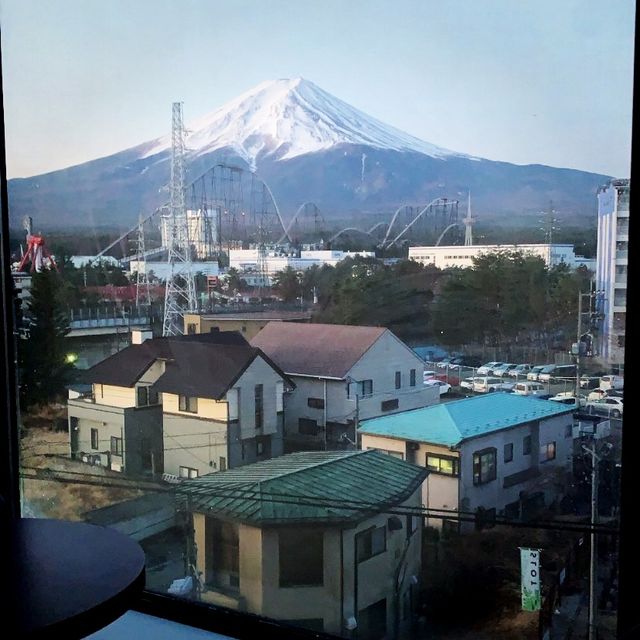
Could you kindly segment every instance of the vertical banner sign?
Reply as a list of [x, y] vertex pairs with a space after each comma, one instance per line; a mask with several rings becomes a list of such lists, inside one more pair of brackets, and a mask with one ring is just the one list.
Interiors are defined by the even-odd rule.
[[540, 569], [540, 549], [520, 548], [521, 562], [521, 592], [522, 610], [527, 611], [538, 611], [541, 607], [541, 592]]

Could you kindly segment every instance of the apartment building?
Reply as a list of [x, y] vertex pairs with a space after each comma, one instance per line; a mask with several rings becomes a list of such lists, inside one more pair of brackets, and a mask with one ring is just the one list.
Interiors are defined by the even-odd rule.
[[188, 478], [281, 455], [283, 450], [283, 396], [285, 388], [293, 388], [293, 383], [269, 358], [234, 332], [219, 332], [211, 334], [151, 339], [120, 351], [87, 371], [87, 379], [93, 387], [89, 396], [68, 400], [71, 455], [74, 457], [132, 474], [163, 473], [182, 478]]
[[609, 364], [622, 364], [624, 359], [627, 289], [630, 183], [628, 179], [612, 180], [598, 191], [598, 230], [596, 272], [596, 309], [600, 318], [598, 342], [599, 356]]
[[216, 474], [209, 474], [181, 484], [178, 489], [192, 512], [195, 556], [192, 560], [200, 577], [201, 601], [274, 618], [334, 635], [356, 636], [362, 640], [397, 636], [409, 629], [421, 574], [421, 518], [411, 514], [392, 515], [387, 512], [395, 508], [419, 508], [422, 484], [428, 471], [373, 450], [344, 452], [300, 452]]
[[[364, 421], [359, 429], [362, 449], [377, 449], [387, 454], [427, 468], [431, 472], [423, 485], [422, 504], [429, 509], [442, 509], [445, 516], [448, 510], [474, 511], [481, 507], [493, 514], [516, 518], [528, 515], [562, 495], [571, 471], [573, 408], [561, 403], [501, 392], [495, 392], [390, 416], [380, 417]], [[457, 523], [430, 518], [428, 524], [435, 527], [443, 526], [457, 529]]]
[[251, 342], [271, 358], [295, 383], [296, 387], [287, 397], [285, 412], [285, 437], [287, 450], [312, 449], [335, 449], [355, 446], [357, 435], [356, 426], [360, 421], [377, 416], [391, 414], [439, 403], [439, 389], [423, 385], [424, 363], [421, 358], [386, 328], [322, 324], [269, 323]]

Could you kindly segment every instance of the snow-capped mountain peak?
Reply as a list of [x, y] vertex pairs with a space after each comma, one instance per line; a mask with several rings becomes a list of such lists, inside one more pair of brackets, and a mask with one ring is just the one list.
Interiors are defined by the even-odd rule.
[[[253, 167], [259, 155], [275, 155], [279, 159], [287, 159], [305, 154], [329, 149], [341, 143], [359, 144], [400, 151], [414, 151], [434, 157], [464, 156], [423, 141], [371, 117], [328, 93], [310, 81], [297, 77], [263, 82], [207, 115], [187, 124], [188, 135], [186, 141], [187, 149], [199, 155], [230, 146]], [[152, 142], [142, 157], [149, 157], [170, 148], [170, 136], [165, 136]]]

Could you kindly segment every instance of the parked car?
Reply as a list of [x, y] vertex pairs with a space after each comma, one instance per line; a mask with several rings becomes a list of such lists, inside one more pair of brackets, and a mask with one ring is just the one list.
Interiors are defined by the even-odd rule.
[[435, 378], [436, 376], [436, 372], [432, 370], [425, 370], [423, 373], [423, 382], [427, 383], [426, 382]]
[[528, 374], [532, 369], [532, 364], [518, 364], [514, 368], [507, 371], [507, 375], [514, 378], [519, 379], [525, 379]]
[[600, 380], [602, 375], [607, 375], [604, 373], [596, 373], [594, 374], [585, 374], [581, 375], [580, 380], [580, 387], [584, 389], [594, 389], [600, 386]]
[[527, 374], [527, 380], [532, 381], [538, 381], [538, 376], [542, 370], [546, 367], [551, 365], [539, 365], [532, 367], [532, 368]]
[[480, 376], [492, 375], [493, 368], [500, 366], [504, 363], [500, 361], [492, 361], [482, 365], [478, 368], [476, 373]]
[[623, 414], [623, 402], [622, 398], [612, 397], [606, 397], [601, 400], [586, 403], [586, 408], [588, 412], [600, 415], [605, 415], [614, 418], [620, 418]]
[[603, 389], [613, 389], [620, 390], [624, 388], [624, 377], [617, 375], [606, 375], [601, 377], [599, 387]]
[[439, 395], [443, 395], [447, 393], [451, 390], [452, 385], [440, 380], [432, 379], [434, 380], [427, 380], [424, 384], [429, 387], [439, 387]]
[[546, 387], [542, 383], [530, 381], [524, 381], [522, 382], [517, 382], [513, 388], [512, 392], [518, 395], [538, 395], [547, 393]]
[[576, 403], [576, 396], [572, 393], [566, 392], [568, 393], [560, 393], [555, 395], [548, 398], [551, 401], [559, 402], [564, 404], [573, 405], [577, 407], [584, 407], [587, 405], [587, 401], [584, 397], [579, 397]]
[[546, 367], [538, 374], [538, 382], [550, 382], [552, 383], [573, 378], [575, 378], [577, 369], [575, 364], [570, 364], [566, 365], [550, 365]]
[[491, 375], [499, 377], [503, 377], [507, 376], [509, 371], [513, 370], [518, 365], [515, 363], [504, 363], [501, 365], [493, 368]]
[[476, 377], [467, 377], [460, 381], [459, 386], [464, 389], [471, 390], [473, 390], [473, 384], [476, 379]]
[[617, 397], [622, 398], [623, 396], [622, 392], [617, 390], [597, 388], [591, 391], [587, 396], [588, 401], [598, 401], [603, 399], [606, 397]]
[[454, 358], [453, 356], [452, 356], [441, 359], [440, 361], [436, 362], [436, 367], [446, 369]]
[[504, 382], [501, 378], [489, 376], [483, 376], [474, 378], [473, 391], [480, 393], [483, 393], [495, 391], [510, 391], [514, 388], [514, 383], [510, 383]]
[[554, 397], [554, 394], [546, 393], [542, 393], [544, 394], [536, 394], [531, 397], [533, 397], [537, 399], [546, 400], [550, 399], [550, 398]]

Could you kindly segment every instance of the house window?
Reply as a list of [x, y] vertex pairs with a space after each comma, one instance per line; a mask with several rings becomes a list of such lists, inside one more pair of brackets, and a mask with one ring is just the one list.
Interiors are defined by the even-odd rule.
[[305, 418], [299, 418], [298, 423], [299, 429], [299, 433], [305, 435], [317, 435], [319, 428], [316, 420]]
[[179, 397], [179, 410], [192, 413], [197, 413], [197, 397], [193, 397], [181, 395]]
[[556, 458], [556, 442], [555, 441], [542, 445], [540, 448], [540, 462], [548, 461], [552, 460]]
[[410, 385], [411, 387], [415, 387], [416, 385], [416, 371], [415, 369], [411, 369], [410, 372]]
[[513, 459], [513, 443], [509, 443], [504, 445], [504, 462], [507, 463], [512, 461]]
[[474, 485], [484, 484], [492, 481], [496, 479], [497, 466], [496, 461], [496, 448], [489, 448], [473, 453], [473, 481]]
[[256, 384], [255, 387], [255, 428], [258, 429], [263, 427], [263, 409], [264, 393], [262, 384]]
[[531, 453], [531, 437], [530, 435], [523, 437], [523, 455], [530, 455]]
[[372, 395], [373, 391], [373, 381], [369, 379], [370, 380], [363, 380], [359, 382], [359, 396], [363, 397]]
[[373, 527], [356, 535], [357, 562], [362, 562], [376, 555], [378, 555], [386, 551], [386, 529], [383, 525], [382, 527]]
[[264, 442], [260, 440], [256, 441], [256, 455], [259, 456], [263, 455], [265, 451]]
[[136, 407], [143, 407], [149, 405], [149, 395], [148, 391], [149, 391], [148, 387], [144, 386], [137, 386], [137, 402]]
[[188, 335], [192, 335], [196, 334], [196, 324], [194, 323], [188, 323], [187, 328], [187, 333]]
[[307, 403], [308, 407], [316, 409], [324, 409], [325, 405], [325, 403], [323, 399], [319, 398], [314, 398], [310, 397], [307, 399]]
[[122, 456], [122, 450], [123, 452], [122, 443], [122, 438], [111, 436], [110, 441], [110, 448], [111, 454], [115, 455]]
[[226, 457], [220, 457], [219, 460], [219, 470], [221, 471], [225, 471], [227, 468], [227, 464]]
[[184, 466], [179, 466], [179, 478], [196, 478], [200, 475], [197, 469]]
[[401, 387], [401, 373], [400, 371], [396, 371], [395, 374], [395, 387], [396, 389], [400, 389]]
[[573, 434], [573, 428], [572, 424], [568, 424], [566, 425], [565, 426], [565, 438], [572, 438]]
[[237, 589], [239, 585], [239, 537], [237, 524], [222, 521], [215, 519], [207, 519], [205, 529], [205, 539], [210, 559], [206, 577], [207, 582], [225, 588]]
[[324, 535], [322, 530], [293, 529], [280, 529], [278, 534], [279, 542], [279, 587], [323, 586], [324, 555], [323, 550]]
[[91, 448], [95, 450], [99, 449], [99, 442], [98, 429], [92, 427], [91, 432]]
[[393, 399], [389, 400], [386, 400], [381, 402], [381, 411], [387, 411], [391, 410], [396, 409], [399, 407], [399, 403], [398, 399]]
[[432, 472], [445, 475], [455, 476], [459, 476], [459, 459], [448, 456], [442, 456], [427, 454], [426, 457], [426, 467]]

